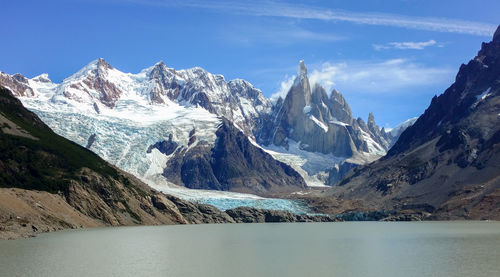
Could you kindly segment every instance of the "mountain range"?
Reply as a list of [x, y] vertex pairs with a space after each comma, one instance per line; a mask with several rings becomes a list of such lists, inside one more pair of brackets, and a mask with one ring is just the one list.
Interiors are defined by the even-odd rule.
[[385, 154], [394, 139], [393, 134], [378, 127], [371, 112], [367, 122], [360, 118], [354, 119], [348, 103], [338, 91], [334, 90], [329, 94], [319, 84], [310, 84], [304, 62], [300, 61], [296, 79], [285, 98], [271, 101], [248, 82], [240, 79], [226, 81], [222, 75], [214, 75], [200, 68], [175, 70], [160, 62], [135, 74], [121, 72], [102, 59], [97, 59], [58, 84], [52, 82], [46, 73], [29, 80], [20, 74], [10, 75], [0, 72], [0, 84], [11, 90], [27, 108], [33, 111], [57, 133], [95, 152], [107, 161], [132, 174], [151, 185], [161, 188], [180, 186], [195, 189], [222, 190], [266, 195], [304, 190], [308, 187], [329, 185], [339, 180], [349, 169], [377, 159]]
[[31, 236], [39, 233], [71, 228], [106, 226], [141, 225], [218, 223], [339, 221], [336, 217], [300, 215], [284, 211], [259, 209], [243, 207], [222, 211], [210, 205], [195, 203], [156, 191], [133, 176], [111, 165], [92, 152], [56, 134], [33, 113], [24, 108], [19, 100], [15, 98], [9, 90], [0, 86], [0, 239], [8, 239]]

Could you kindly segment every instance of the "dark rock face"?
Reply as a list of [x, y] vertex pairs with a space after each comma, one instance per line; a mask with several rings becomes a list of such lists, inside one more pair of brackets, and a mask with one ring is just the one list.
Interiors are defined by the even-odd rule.
[[96, 134], [92, 134], [88, 139], [86, 147], [88, 149], [90, 149], [93, 143], [95, 142], [96, 138]]
[[357, 167], [360, 165], [358, 164], [353, 163], [346, 161], [342, 163], [337, 167], [333, 167], [328, 173], [328, 178], [326, 182], [326, 184], [332, 186], [336, 184], [344, 175], [352, 169]]
[[179, 149], [169, 161], [163, 175], [172, 182], [196, 189], [205, 189], [228, 190], [242, 192], [250, 192], [262, 195], [274, 192], [285, 192], [303, 189], [307, 186], [301, 176], [289, 166], [281, 162], [275, 160], [268, 154], [261, 149], [253, 145], [243, 133], [227, 120], [223, 119], [222, 123], [216, 133], [217, 139], [213, 148], [201, 142], [189, 149]]
[[296, 222], [330, 222], [343, 221], [342, 219], [337, 217], [331, 216], [322, 216], [300, 215], [290, 213], [290, 212], [274, 210], [264, 210], [245, 207], [240, 207], [224, 211], [237, 223], [261, 223]]
[[96, 104], [98, 103], [93, 103], [94, 110], [95, 110], [97, 114], [100, 114], [100, 110], [98, 105]]
[[166, 155], [170, 155], [171, 154], [177, 149], [178, 145], [173, 139], [172, 134], [170, 134], [168, 140], [159, 141], [154, 144], [149, 146], [147, 150], [147, 153], [151, 153], [152, 149], [157, 149], [162, 153]]
[[160, 104], [165, 102], [163, 98], [165, 96], [171, 100], [178, 98], [180, 86], [175, 77], [172, 69], [167, 68], [163, 61], [154, 66], [149, 75], [150, 80], [153, 82], [153, 87], [150, 93], [150, 98], [152, 103]]
[[[399, 140], [388, 153], [389, 156], [395, 155], [425, 142], [446, 132], [452, 126], [456, 125], [466, 118], [470, 116], [483, 106], [484, 102], [478, 100], [488, 100], [494, 96], [498, 95], [498, 82], [500, 74], [500, 38], [496, 37], [491, 43], [483, 43], [482, 47], [477, 56], [466, 65], [462, 65], [456, 77], [455, 83], [451, 86], [439, 97], [435, 96], [432, 100], [430, 105], [423, 115], [409, 128], [402, 133]], [[482, 96], [489, 88], [489, 92]], [[497, 118], [492, 116], [493, 121]], [[485, 99], [481, 99], [484, 95]]]
[[403, 132], [394, 146], [385, 157], [373, 163], [350, 172], [339, 184], [340, 186], [330, 190], [327, 194], [337, 197], [341, 196], [345, 199], [359, 199], [364, 205], [377, 209], [413, 210], [432, 213], [433, 218], [439, 219], [466, 218], [483, 219], [500, 217], [500, 172], [498, 168], [500, 155], [500, 38], [496, 36], [490, 43], [483, 43], [478, 55], [466, 65], [461, 66], [454, 83], [441, 95], [433, 98], [430, 105], [421, 117], [410, 127]]

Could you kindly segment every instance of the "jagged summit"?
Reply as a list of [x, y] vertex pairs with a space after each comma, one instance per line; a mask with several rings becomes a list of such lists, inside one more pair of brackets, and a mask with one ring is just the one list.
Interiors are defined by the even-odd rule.
[[301, 60], [298, 67], [298, 75], [283, 101], [275, 104], [276, 116], [271, 120], [274, 127], [270, 129], [265, 125], [267, 130], [263, 130], [259, 137], [262, 143], [288, 147], [290, 141], [298, 142], [301, 148], [310, 151], [331, 154], [340, 157], [351, 157], [357, 153], [370, 153], [367, 155], [383, 155], [389, 145], [390, 135], [380, 131], [373, 118], [368, 127], [366, 124], [360, 125], [353, 119], [351, 110], [345, 99], [337, 90], [333, 90], [329, 97], [325, 89], [319, 84], [310, 84], [305, 63]]
[[493, 37], [493, 41], [497, 41], [500, 40], [500, 24], [497, 28], [497, 30], [495, 32]]
[[101, 58], [97, 59], [97, 65], [98, 67], [107, 68], [109, 69], [113, 68], [104, 58]]
[[102, 70], [107, 69], [112, 69], [113, 67], [103, 58], [99, 58], [94, 60], [89, 63], [84, 67], [81, 69], [90, 70], [94, 70], [98, 69]]
[[306, 76], [307, 74], [307, 69], [305, 65], [304, 60], [300, 60], [299, 62], [298, 69], [298, 76]]
[[47, 73], [43, 73], [33, 78], [32, 80], [39, 82], [46, 83], [52, 83], [51, 79], [50, 79], [48, 74]]

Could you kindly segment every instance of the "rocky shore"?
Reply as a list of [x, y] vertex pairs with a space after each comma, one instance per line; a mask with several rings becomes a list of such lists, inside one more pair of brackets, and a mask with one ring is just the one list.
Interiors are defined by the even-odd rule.
[[[144, 197], [142, 201], [117, 202], [116, 206], [104, 205], [97, 200], [95, 205], [87, 205], [80, 200], [84, 199], [93, 198], [89, 192], [80, 188], [74, 190], [73, 195], [68, 197], [60, 194], [53, 194], [42, 191], [26, 190], [15, 188], [0, 188], [0, 239], [15, 239], [35, 236], [40, 233], [57, 231], [67, 229], [72, 229], [113, 226], [154, 225], [189, 224], [249, 223], [282, 222], [327, 222], [344, 221], [341, 217], [314, 215], [298, 215], [284, 211], [259, 209], [243, 207], [222, 211], [210, 205], [194, 203], [154, 191], [149, 197]], [[75, 205], [77, 199], [80, 199], [79, 205]]]

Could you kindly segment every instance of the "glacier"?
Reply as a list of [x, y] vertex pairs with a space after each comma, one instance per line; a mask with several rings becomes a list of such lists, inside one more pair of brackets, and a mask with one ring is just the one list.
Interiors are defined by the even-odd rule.
[[[220, 118], [200, 107], [185, 107], [172, 102], [165, 105], [141, 105], [139, 101], [119, 100], [113, 110], [102, 106], [99, 113], [91, 106], [65, 98], [47, 102], [43, 94], [37, 97], [19, 97], [24, 105], [35, 113], [58, 134], [63, 136], [85, 147], [90, 136], [96, 134], [96, 140], [89, 148], [107, 161], [123, 170], [132, 174], [155, 189], [180, 198], [200, 203], [212, 205], [222, 210], [230, 209], [242, 206], [255, 208], [288, 211], [299, 214], [308, 214], [308, 207], [302, 201], [260, 197], [255, 195], [242, 193], [188, 189], [169, 182], [162, 176], [163, 168], [169, 158], [156, 149], [146, 152], [149, 146], [159, 141], [164, 140], [171, 134], [178, 143], [185, 147], [192, 147], [196, 144], [188, 145], [190, 131], [195, 128], [198, 140], [213, 144], [216, 138], [215, 133], [220, 122]], [[66, 124], [61, 124], [62, 117]]]

